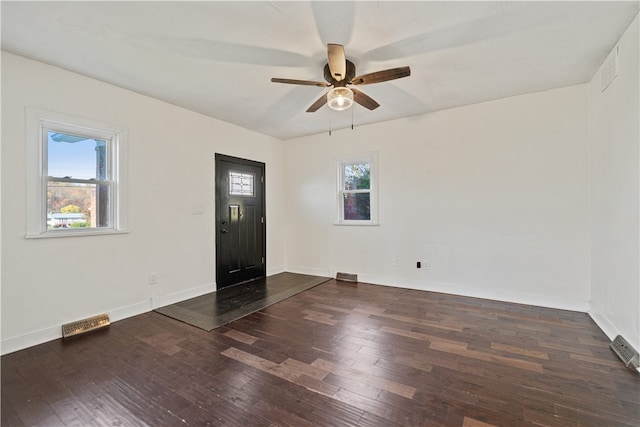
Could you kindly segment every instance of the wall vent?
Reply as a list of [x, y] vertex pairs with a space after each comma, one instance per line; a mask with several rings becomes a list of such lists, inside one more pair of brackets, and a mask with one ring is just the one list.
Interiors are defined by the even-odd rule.
[[616, 353], [621, 360], [622, 360], [626, 367], [637, 370], [640, 366], [639, 354], [636, 350], [632, 348], [630, 344], [619, 334], [610, 344], [611, 349]]
[[336, 280], [341, 281], [353, 282], [357, 282], [357, 275], [355, 274], [338, 272], [336, 276]]
[[62, 325], [62, 332], [63, 338], [67, 338], [103, 328], [108, 327], [110, 324], [108, 313], [96, 316]]

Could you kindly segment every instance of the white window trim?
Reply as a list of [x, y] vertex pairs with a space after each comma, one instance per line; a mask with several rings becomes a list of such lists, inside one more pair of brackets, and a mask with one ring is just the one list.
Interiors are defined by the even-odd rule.
[[[363, 153], [340, 156], [335, 159], [336, 193], [336, 220], [333, 225], [375, 226], [379, 225], [378, 218], [378, 152], [367, 152]], [[370, 220], [344, 220], [344, 206], [342, 194], [343, 190], [344, 173], [344, 169], [343, 165], [355, 162], [366, 162], [371, 164], [370, 191]]]
[[[26, 238], [43, 238], [98, 235], [128, 233], [127, 198], [127, 156], [128, 134], [127, 129], [87, 119], [30, 107], [26, 107], [26, 186], [27, 192], [26, 209]], [[43, 128], [52, 127], [58, 131], [85, 134], [111, 140], [110, 149], [111, 168], [114, 185], [113, 192], [111, 196], [112, 222], [111, 227], [107, 228], [71, 229], [63, 231], [59, 230], [54, 231], [46, 229], [46, 201], [45, 203], [47, 177], [44, 169], [45, 151], [43, 145]]]

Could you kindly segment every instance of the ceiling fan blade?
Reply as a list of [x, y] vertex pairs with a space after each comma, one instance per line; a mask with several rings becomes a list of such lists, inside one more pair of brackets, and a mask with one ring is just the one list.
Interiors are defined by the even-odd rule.
[[314, 102], [306, 111], [307, 112], [315, 112], [320, 108], [327, 103], [327, 96], [328, 95], [324, 94]]
[[328, 63], [331, 74], [336, 81], [342, 81], [346, 76], [346, 59], [343, 46], [338, 44], [327, 44], [328, 59]]
[[363, 85], [377, 83], [401, 78], [409, 76], [411, 75], [410, 67], [406, 66], [402, 67], [384, 70], [367, 74], [361, 76], [357, 76], [352, 79], [351, 84], [356, 85]]
[[271, 82], [288, 84], [303, 85], [315, 86], [322, 87], [329, 87], [330, 85], [329, 83], [304, 80], [289, 79], [281, 78], [273, 78], [272, 77]]
[[374, 99], [362, 92], [354, 88], [350, 88], [354, 95], [354, 101], [368, 109], [373, 110], [380, 106]]

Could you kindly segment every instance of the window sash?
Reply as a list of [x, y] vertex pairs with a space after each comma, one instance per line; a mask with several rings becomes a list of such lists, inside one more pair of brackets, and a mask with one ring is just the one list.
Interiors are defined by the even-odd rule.
[[347, 184], [348, 180], [347, 179], [346, 169], [349, 167], [360, 166], [364, 165], [368, 166], [370, 181], [371, 179], [371, 175], [372, 165], [371, 161], [351, 161], [347, 162], [343, 162], [341, 165], [342, 173], [342, 180], [341, 187], [343, 191], [364, 190], [371, 190], [371, 182], [369, 182], [369, 188], [360, 188], [348, 189]]
[[[27, 200], [27, 223], [25, 238], [55, 237], [120, 233], [127, 233], [127, 214], [126, 210], [127, 192], [127, 168], [126, 149], [128, 137], [126, 129], [63, 114], [27, 107], [27, 189], [29, 193]], [[61, 133], [105, 142], [104, 176], [96, 179], [48, 176], [48, 132]], [[99, 218], [95, 218], [95, 227], [86, 227], [62, 230], [48, 228], [48, 186], [52, 183], [83, 184], [92, 186], [98, 191], [103, 191], [105, 201]]]
[[76, 183], [83, 184], [102, 185], [113, 185], [113, 181], [105, 180], [83, 179], [74, 178], [60, 177], [49, 176], [45, 178], [47, 182], [53, 182]]
[[[49, 233], [58, 233], [69, 231], [63, 228], [53, 229], [48, 227], [49, 216], [48, 207], [49, 198], [48, 200], [49, 183], [87, 184], [95, 187], [96, 192], [100, 191], [101, 187], [107, 187], [106, 194], [102, 194], [107, 200], [100, 202], [100, 195], [96, 194], [96, 211], [91, 214], [96, 216], [93, 221], [97, 224], [93, 227], [83, 227], [73, 231], [80, 233], [88, 233], [98, 229], [114, 229], [114, 215], [113, 190], [114, 184], [111, 178], [114, 175], [112, 171], [112, 143], [114, 136], [106, 138], [99, 137], [92, 132], [69, 131], [65, 126], [42, 126], [42, 150], [43, 154], [42, 165], [44, 184], [43, 203], [45, 210], [42, 220], [43, 220], [42, 229]], [[48, 137], [49, 133], [57, 133], [89, 139], [104, 141], [106, 142], [105, 150], [104, 169], [105, 179], [87, 179], [68, 177], [60, 177], [48, 175], [49, 166], [48, 161], [49, 157], [48, 152]], [[98, 216], [102, 218], [106, 222], [100, 225]], [[101, 204], [106, 206], [102, 212]]]
[[115, 144], [114, 141], [117, 137], [113, 134], [107, 134], [103, 131], [98, 130], [82, 132], [61, 124], [57, 126], [52, 123], [43, 123], [41, 130], [41, 141], [42, 145], [40, 149], [42, 156], [41, 162], [42, 164], [42, 174], [44, 177], [67, 178], [65, 177], [58, 177], [48, 174], [49, 167], [48, 162], [48, 133], [59, 133], [73, 136], [102, 141], [106, 142], [105, 151], [105, 176], [104, 180], [113, 181], [114, 177], [113, 164], [113, 158], [115, 153], [113, 148]]
[[[377, 153], [365, 153], [360, 155], [356, 155], [339, 158], [336, 163], [337, 169], [337, 225], [378, 225], [377, 198]], [[345, 219], [345, 213], [344, 198], [352, 194], [369, 194], [369, 207], [370, 219], [366, 220]], [[369, 165], [370, 180], [368, 189], [345, 189], [346, 185], [345, 168], [351, 165], [362, 165], [364, 164]]]
[[[85, 187], [75, 188], [76, 192], [86, 190], [88, 197], [93, 198], [90, 202], [90, 212], [84, 219], [89, 225], [78, 228], [77, 232], [89, 232], [97, 230], [108, 230], [112, 229], [114, 211], [112, 202], [114, 192], [113, 190], [114, 186], [112, 182], [106, 181], [71, 179], [61, 179], [49, 178], [46, 182], [46, 190], [47, 192], [45, 204], [49, 206], [49, 191], [56, 191], [55, 184], [61, 183], [68, 184], [75, 184], [88, 185]], [[51, 219], [49, 210], [46, 209], [43, 228], [50, 232], [59, 233], [63, 231], [69, 231], [64, 228], [56, 228], [50, 227], [49, 222]], [[83, 210], [82, 214], [87, 214]], [[94, 194], [90, 195], [93, 190]]]
[[363, 189], [359, 190], [342, 190], [343, 195], [344, 194], [359, 193], [369, 193], [373, 192], [369, 189]]

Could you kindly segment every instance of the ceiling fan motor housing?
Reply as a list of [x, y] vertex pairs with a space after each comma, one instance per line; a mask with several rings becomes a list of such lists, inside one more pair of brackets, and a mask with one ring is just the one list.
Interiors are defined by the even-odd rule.
[[331, 84], [335, 87], [344, 87], [348, 84], [350, 84], [352, 79], [356, 76], [356, 66], [350, 61], [346, 59], [346, 74], [345, 78], [339, 81], [333, 77], [329, 67], [328, 62], [324, 67], [324, 77], [327, 82]]

